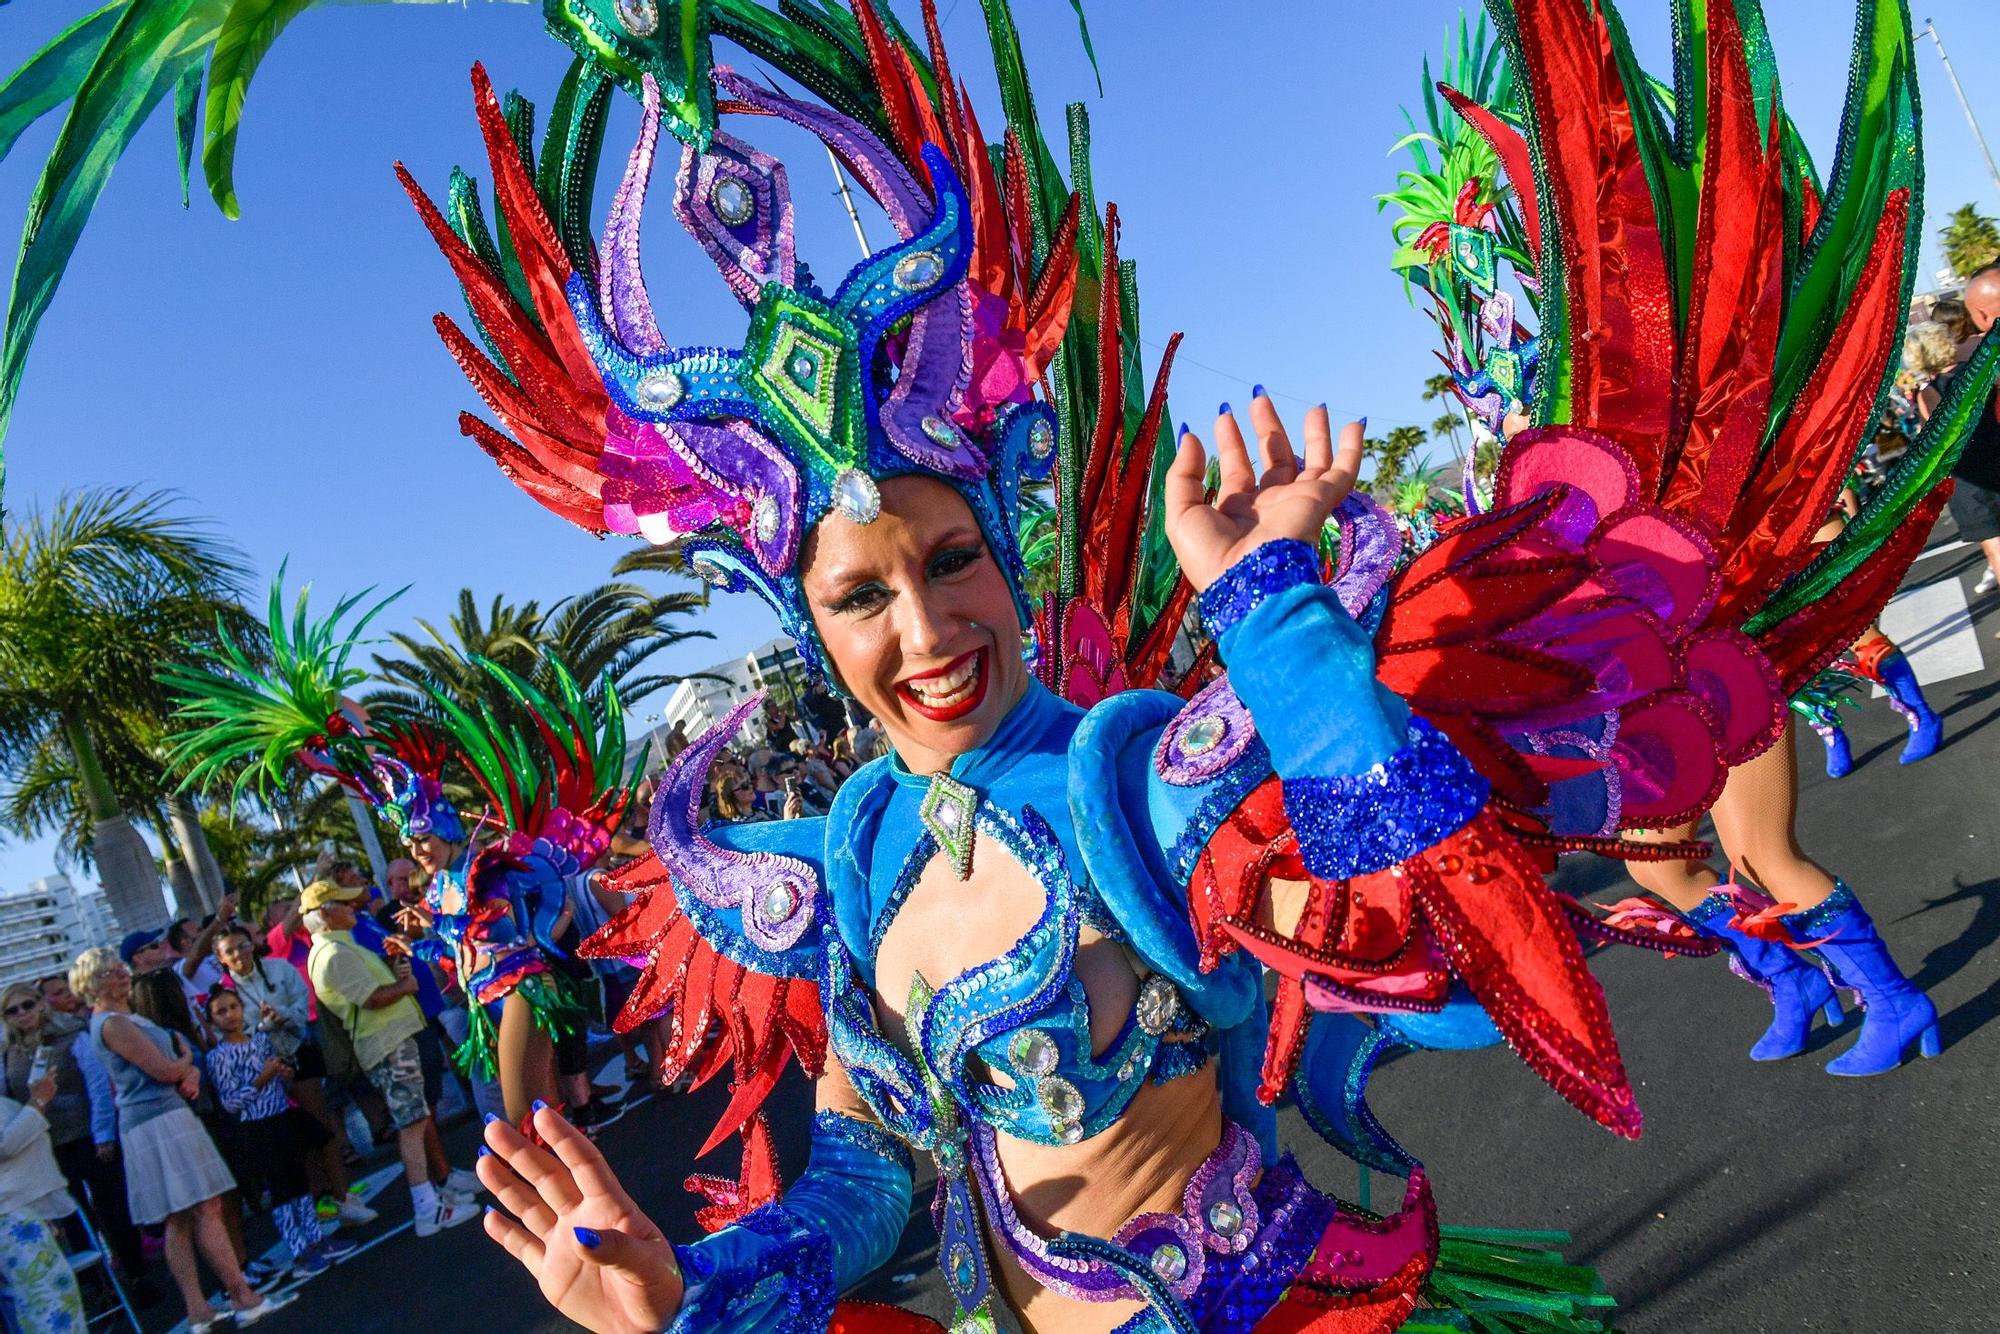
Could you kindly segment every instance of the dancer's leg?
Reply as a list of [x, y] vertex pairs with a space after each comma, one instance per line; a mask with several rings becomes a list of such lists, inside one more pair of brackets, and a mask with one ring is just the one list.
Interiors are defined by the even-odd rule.
[[[1722, 880], [1706, 861], [1669, 860], [1665, 861], [1635, 861], [1626, 864], [1633, 879], [1646, 891], [1664, 900], [1684, 914], [1699, 908]], [[1659, 843], [1692, 841], [1697, 831], [1697, 823], [1691, 822], [1673, 829], [1632, 831], [1628, 836], [1635, 841]]]
[[517, 991], [503, 999], [498, 1030], [496, 1059], [508, 1120], [517, 1125], [527, 1116], [536, 1100], [553, 1101], [556, 1096], [552, 1046], [546, 1034], [536, 1025], [528, 999]]
[[1720, 843], [1732, 866], [1779, 902], [1793, 905], [1792, 911], [1807, 911], [1827, 899], [1835, 891], [1835, 879], [1804, 853], [1796, 838], [1797, 768], [1793, 726], [1789, 718], [1780, 740], [1754, 759], [1733, 768], [1712, 814]]

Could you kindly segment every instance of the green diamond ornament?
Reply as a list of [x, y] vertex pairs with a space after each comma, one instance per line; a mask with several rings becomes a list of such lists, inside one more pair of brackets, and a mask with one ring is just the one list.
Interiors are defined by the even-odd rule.
[[1492, 381], [1510, 401], [1523, 398], [1524, 372], [1524, 360], [1518, 352], [1505, 349], [1497, 349], [1489, 353], [1484, 367]]
[[1479, 228], [1453, 224], [1450, 228], [1450, 252], [1454, 263], [1464, 277], [1475, 289], [1485, 292], [1493, 291], [1497, 282], [1497, 252], [1493, 235]]
[[920, 818], [950, 859], [958, 879], [969, 879], [975, 838], [975, 821], [978, 797], [973, 789], [940, 772], [933, 777], [920, 808]]
[[753, 316], [739, 378], [769, 420], [801, 448], [797, 451], [828, 481], [861, 464], [866, 428], [860, 396], [857, 334], [851, 322], [808, 296], [772, 285], [766, 289]]

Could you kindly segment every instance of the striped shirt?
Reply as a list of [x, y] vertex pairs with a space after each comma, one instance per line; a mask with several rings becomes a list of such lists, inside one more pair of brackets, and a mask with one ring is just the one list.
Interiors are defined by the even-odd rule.
[[245, 1042], [219, 1041], [207, 1054], [206, 1061], [209, 1077], [224, 1108], [243, 1121], [259, 1121], [282, 1114], [289, 1105], [284, 1080], [275, 1077], [260, 1089], [253, 1082], [276, 1053], [267, 1035], [254, 1031]]

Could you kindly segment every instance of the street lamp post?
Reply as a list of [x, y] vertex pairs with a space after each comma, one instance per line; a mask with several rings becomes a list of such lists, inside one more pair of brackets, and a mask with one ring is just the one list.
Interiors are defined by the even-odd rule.
[[1926, 32], [1936, 47], [1942, 64], [1984, 158], [1989, 174], [1995, 182], [1996, 190], [2000, 190], [2000, 165], [1996, 165], [1993, 154], [1986, 141], [1933, 22], [1926, 18]]

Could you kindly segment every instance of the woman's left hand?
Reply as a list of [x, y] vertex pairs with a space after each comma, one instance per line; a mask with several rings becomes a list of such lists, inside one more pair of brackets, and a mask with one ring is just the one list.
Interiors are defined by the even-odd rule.
[[1269, 397], [1258, 393], [1250, 407], [1251, 426], [1258, 439], [1263, 466], [1261, 479], [1253, 473], [1247, 446], [1233, 414], [1225, 411], [1216, 421], [1221, 483], [1213, 502], [1204, 499], [1205, 451], [1198, 437], [1186, 430], [1165, 483], [1165, 530], [1183, 571], [1197, 592], [1203, 591], [1241, 558], [1267, 542], [1288, 538], [1315, 544], [1326, 520], [1354, 487], [1362, 459], [1365, 423], [1345, 425], [1336, 451], [1325, 406], [1314, 407], [1305, 415], [1305, 459], [1301, 466]]

